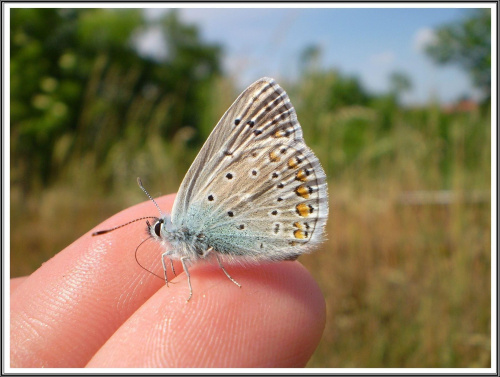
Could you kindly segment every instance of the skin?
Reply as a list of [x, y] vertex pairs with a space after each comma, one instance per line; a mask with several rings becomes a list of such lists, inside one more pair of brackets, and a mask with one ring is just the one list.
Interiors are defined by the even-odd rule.
[[[30, 276], [11, 279], [11, 367], [242, 367], [304, 367], [319, 343], [325, 324], [325, 302], [320, 289], [307, 270], [297, 261], [242, 266], [226, 265], [226, 269], [242, 288], [232, 283], [216, 264], [198, 263], [190, 266], [194, 297], [186, 303], [189, 292], [186, 277], [179, 262], [175, 262], [176, 277], [169, 271], [170, 284], [142, 269], [132, 256], [140, 240], [147, 238], [144, 220], [103, 235], [92, 237], [92, 232], [113, 227], [139, 217], [157, 213], [152, 203], [148, 201], [122, 211], [86, 234], [45, 263]], [[141, 264], [161, 276], [163, 272], [160, 263], [161, 247], [149, 239], [138, 250], [137, 255]], [[175, 195], [169, 195], [156, 199], [161, 208], [170, 213]]]

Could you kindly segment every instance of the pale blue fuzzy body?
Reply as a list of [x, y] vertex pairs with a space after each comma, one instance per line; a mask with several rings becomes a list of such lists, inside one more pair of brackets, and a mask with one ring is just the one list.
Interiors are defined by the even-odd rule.
[[[275, 261], [296, 259], [296, 254], [284, 252], [285, 245], [277, 245], [268, 242], [267, 238], [252, 233], [251, 229], [238, 229], [232, 224], [224, 224], [224, 216], [216, 216], [207, 208], [203, 208], [193, 205], [184, 220], [178, 227], [172, 223], [170, 215], [166, 215], [150, 226], [149, 233], [162, 244], [169, 258], [177, 260], [186, 257], [192, 263], [205, 258], [210, 254], [206, 252], [212, 250], [220, 256], [222, 260], [232, 263], [244, 264], [249, 263], [256, 263], [262, 260]], [[161, 225], [160, 235], [156, 234], [154, 228], [159, 221]]]

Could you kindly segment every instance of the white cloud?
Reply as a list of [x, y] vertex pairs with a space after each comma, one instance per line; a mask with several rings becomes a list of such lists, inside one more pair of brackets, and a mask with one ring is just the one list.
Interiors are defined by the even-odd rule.
[[413, 47], [416, 52], [423, 52], [426, 46], [430, 45], [430, 44], [434, 43], [435, 39], [436, 39], [435, 34], [433, 30], [429, 28], [422, 28], [418, 29], [414, 36], [413, 41]]
[[134, 45], [141, 56], [150, 57], [161, 60], [167, 57], [166, 42], [164, 37], [163, 32], [160, 26], [153, 26], [135, 35], [134, 41]]
[[143, 9], [144, 16], [146, 20], [151, 21], [155, 21], [159, 19], [164, 16], [165, 13], [169, 11], [169, 9], [167, 8], [145, 8], [147, 9]]
[[369, 61], [374, 64], [386, 66], [391, 65], [395, 60], [395, 55], [393, 51], [387, 51], [372, 55], [369, 57]]

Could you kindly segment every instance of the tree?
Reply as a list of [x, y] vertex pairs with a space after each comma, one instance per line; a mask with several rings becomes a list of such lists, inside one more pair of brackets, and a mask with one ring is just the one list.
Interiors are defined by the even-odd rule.
[[412, 85], [410, 78], [405, 73], [399, 72], [394, 72], [389, 76], [390, 86], [391, 92], [395, 94], [395, 95], [399, 97], [402, 93], [409, 91], [411, 89]]
[[[149, 132], [155, 132], [158, 136], [171, 137], [182, 126], [200, 127], [200, 115], [208, 104], [209, 88], [215, 76], [220, 73], [221, 48], [217, 45], [204, 43], [196, 26], [183, 24], [174, 10], [165, 14], [152, 26], [145, 20], [141, 11], [136, 9], [92, 9], [18, 8], [11, 11], [11, 64], [10, 68], [11, 120], [11, 182], [22, 187], [26, 193], [39, 183], [45, 185], [52, 183], [70, 159], [83, 160], [82, 156], [90, 152], [94, 152], [96, 164], [103, 165], [112, 147], [125, 137], [132, 141], [128, 147], [129, 155], [141, 148]], [[169, 54], [162, 60], [142, 56], [134, 44], [138, 36], [150, 26], [160, 27]]]
[[476, 9], [467, 13], [466, 17], [459, 21], [441, 26], [435, 32], [435, 40], [426, 46], [425, 51], [433, 60], [439, 64], [445, 64], [454, 63], [463, 68], [470, 76], [474, 85], [481, 90], [489, 97], [491, 82], [491, 9]]
[[322, 53], [321, 48], [317, 45], [310, 45], [303, 49], [300, 55], [299, 61], [300, 71], [303, 73], [308, 73], [317, 72], [320, 68], [320, 64]]

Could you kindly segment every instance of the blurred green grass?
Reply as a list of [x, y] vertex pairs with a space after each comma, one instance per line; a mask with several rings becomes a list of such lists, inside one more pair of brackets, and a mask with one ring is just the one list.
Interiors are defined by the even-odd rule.
[[[279, 82], [292, 98], [306, 141], [318, 156], [329, 178], [330, 215], [327, 227], [328, 239], [317, 252], [299, 258], [319, 283], [327, 302], [327, 324], [321, 343], [309, 363], [310, 367], [490, 367], [491, 249], [490, 201], [470, 199], [471, 194], [490, 191], [490, 120], [488, 108], [465, 112], [447, 112], [437, 103], [417, 108], [402, 108], [394, 96], [351, 96], [361, 90], [355, 85], [344, 86], [345, 78], [336, 71], [306, 72], [295, 82]], [[39, 113], [27, 120], [13, 121], [11, 125], [11, 277], [28, 275], [44, 262], [104, 219], [126, 207], [146, 199], [136, 184], [136, 177], [140, 176], [153, 196], [175, 192], [195, 155], [215, 124], [238, 94], [231, 79], [215, 74], [208, 75], [205, 82], [190, 89], [181, 85], [171, 93], [150, 87], [150, 92], [136, 91], [143, 79], [141, 70], [133, 65], [126, 69], [120, 68], [105, 53], [90, 61], [90, 74], [82, 90], [82, 102], [70, 127], [65, 128], [63, 118], [60, 133], [43, 129], [61, 108], [48, 91], [43, 102], [38, 93], [32, 103]], [[442, 190], [453, 194], [452, 200], [439, 203], [425, 200], [409, 203], [403, 199], [407, 193]], [[35, 165], [31, 152], [46, 149], [47, 165]], [[196, 111], [196, 117], [184, 117], [181, 107], [187, 112]], [[346, 93], [356, 100], [341, 102]], [[25, 145], [28, 135], [32, 144]]]

